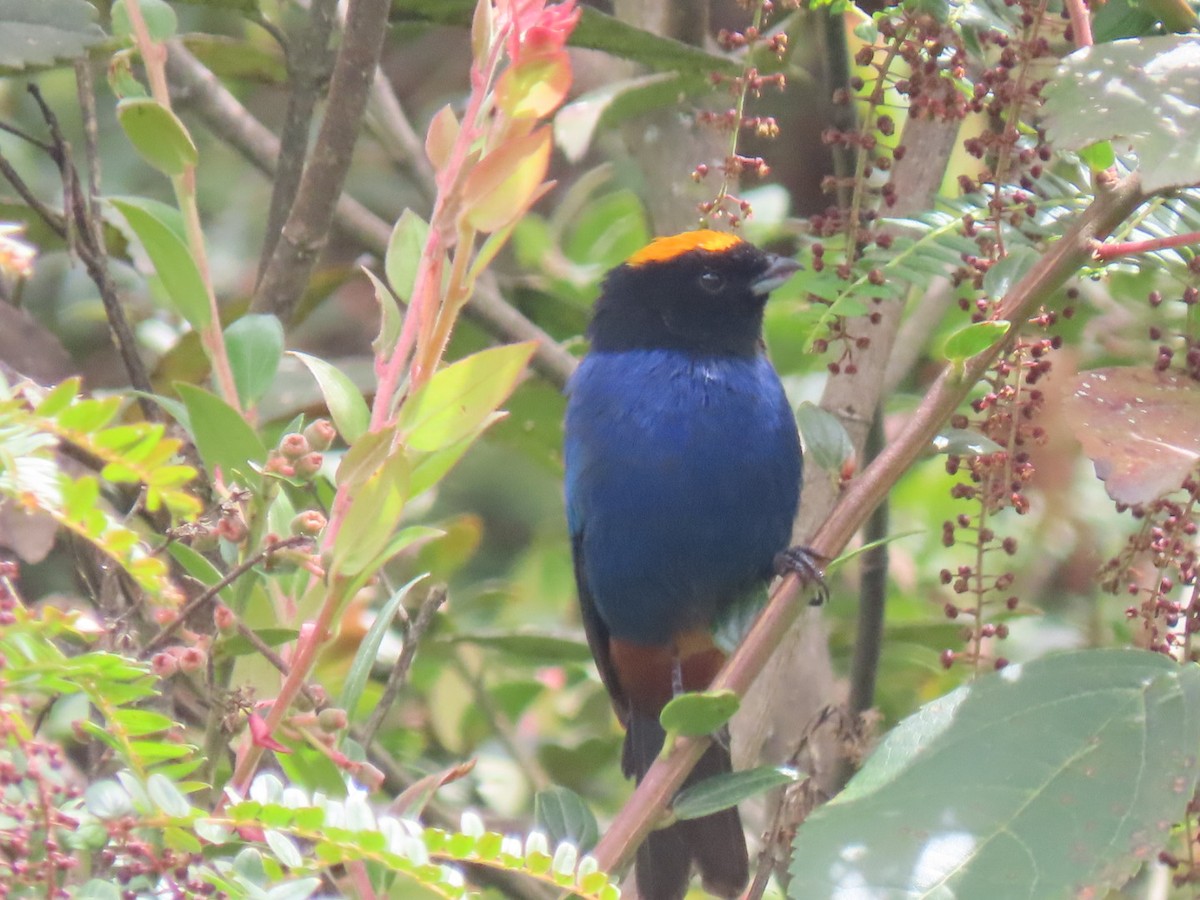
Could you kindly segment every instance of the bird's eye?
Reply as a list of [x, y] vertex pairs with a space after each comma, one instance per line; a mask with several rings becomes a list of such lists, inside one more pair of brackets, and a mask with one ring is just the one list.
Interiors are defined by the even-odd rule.
[[725, 281], [723, 276], [717, 272], [712, 270], [706, 270], [699, 276], [700, 285], [708, 292], [713, 293], [717, 293], [723, 288]]

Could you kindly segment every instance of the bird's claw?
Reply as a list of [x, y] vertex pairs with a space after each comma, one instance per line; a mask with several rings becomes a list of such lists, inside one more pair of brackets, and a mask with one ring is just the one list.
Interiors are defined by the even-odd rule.
[[820, 563], [822, 558], [808, 547], [794, 546], [778, 553], [775, 558], [775, 573], [781, 576], [791, 573], [796, 574], [806, 585], [814, 590], [809, 602], [813, 606], [823, 605], [828, 600], [829, 592]]

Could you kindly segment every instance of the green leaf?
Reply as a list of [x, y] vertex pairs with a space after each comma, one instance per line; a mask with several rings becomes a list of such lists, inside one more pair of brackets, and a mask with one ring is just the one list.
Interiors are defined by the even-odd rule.
[[502, 414], [494, 413], [485, 419], [482, 425], [461, 440], [439, 450], [421, 455], [414, 465], [410, 481], [410, 498], [415, 498], [437, 484], [462, 457], [484, 431], [492, 424], [502, 418]]
[[171, 110], [149, 97], [127, 97], [117, 103], [117, 115], [119, 123], [137, 152], [147, 163], [162, 173], [172, 177], [181, 175], [198, 162], [198, 152], [187, 129]]
[[675, 818], [683, 820], [700, 818], [736, 805], [759, 794], [797, 781], [798, 773], [793, 769], [771, 766], [761, 766], [752, 769], [715, 775], [688, 787], [679, 793], [671, 805]]
[[1117, 137], [1126, 138], [1137, 155], [1142, 189], [1148, 193], [1200, 183], [1200, 92], [1195, 88], [1200, 75], [1200, 38], [1195, 35], [1168, 35], [1115, 41], [1084, 48], [1072, 53], [1061, 64], [1045, 90], [1046, 101], [1043, 110], [1051, 143], [1072, 150]]
[[167, 731], [174, 727], [174, 722], [168, 717], [160, 713], [149, 710], [123, 708], [115, 711], [111, 717], [129, 737], [142, 737]]
[[998, 300], [1007, 294], [1041, 258], [1042, 254], [1035, 248], [1027, 246], [1015, 246], [989, 268], [983, 279], [983, 289], [988, 296]]
[[332, 569], [343, 576], [353, 576], [363, 572], [367, 565], [377, 560], [379, 553], [389, 542], [398, 523], [407, 497], [408, 468], [406, 458], [397, 454], [389, 459], [358, 487], [346, 517], [334, 543]]
[[78, 395], [81, 383], [81, 379], [77, 376], [66, 379], [50, 391], [37, 406], [35, 411], [38, 416], [45, 418], [55, 417], [69, 406]]
[[175, 311], [197, 330], [203, 330], [211, 323], [211, 311], [208, 294], [198, 268], [185, 243], [166, 222], [154, 213], [151, 205], [143, 202], [140, 198], [109, 198], [110, 203], [120, 212], [141, 243], [163, 285]]
[[343, 439], [351, 444], [367, 431], [370, 419], [370, 412], [359, 390], [347, 375], [321, 358], [292, 350], [290, 354], [300, 360], [310, 371], [316, 380], [334, 423]]
[[397, 343], [402, 327], [403, 320], [399, 303], [387, 285], [372, 272], [364, 267], [363, 272], [372, 283], [376, 299], [380, 307], [380, 329], [371, 346], [376, 355], [386, 358]]
[[216, 584], [224, 577], [218, 568], [205, 557], [191, 547], [176, 541], [172, 541], [167, 546], [167, 551], [184, 570], [187, 574], [206, 586], [211, 586]]
[[[174, 11], [165, 0], [139, 0], [139, 7], [152, 39], [159, 42], [168, 40], [176, 35], [178, 22]], [[113, 35], [127, 40], [134, 36], [125, 0], [116, 0], [111, 9]]]
[[115, 820], [134, 813], [134, 808], [129, 793], [115, 781], [107, 779], [95, 782], [88, 786], [84, 794], [84, 798], [87, 811], [97, 818], [104, 820]]
[[429, 226], [418, 214], [406, 208], [396, 223], [390, 236], [385, 257], [385, 271], [390, 288], [402, 302], [407, 303], [411, 300], [417, 273], [429, 234]]
[[1010, 329], [1011, 323], [1004, 320], [992, 320], [969, 324], [951, 334], [943, 346], [943, 355], [951, 362], [961, 364], [972, 357], [990, 348], [1005, 337]]
[[1079, 156], [1092, 172], [1098, 172], [1112, 167], [1116, 162], [1116, 155], [1111, 141], [1103, 140], [1087, 145], [1078, 151]]
[[249, 463], [264, 464], [267, 456], [267, 450], [260, 437], [238, 412], [217, 396], [193, 385], [178, 383], [174, 386], [182, 398], [187, 409], [190, 429], [200, 456], [210, 474], [220, 468], [226, 481], [244, 478], [244, 482], [256, 488], [261, 485], [261, 477]]
[[990, 674], [927, 705], [893, 729], [841, 795], [809, 816], [794, 841], [790, 898], [829, 897], [849, 883], [860, 896], [1015, 897], [1103, 896], [1119, 887], [1170, 838], [1171, 823], [1181, 820], [1196, 784], [1196, 749], [1200, 742], [1200, 668], [1144, 651], [1088, 650], [1057, 655]]
[[995, 453], [1003, 451], [1003, 447], [988, 437], [978, 432], [965, 429], [948, 429], [935, 436], [932, 442], [934, 451], [938, 453], [969, 457]]
[[151, 773], [148, 778], [146, 784], [146, 791], [150, 798], [157, 808], [169, 816], [177, 818], [186, 817], [191, 811], [191, 807], [186, 797], [182, 794], [171, 780], [159, 773]]
[[853, 445], [840, 419], [815, 404], [805, 401], [796, 411], [797, 422], [805, 449], [824, 471], [840, 476], [844, 463], [853, 456]]
[[[75, 900], [121, 900], [121, 893], [117, 886], [111, 882], [96, 879], [92, 879], [80, 887], [74, 894]], [[103, 845], [95, 849], [102, 849]]]
[[338, 705], [352, 717], [355, 713], [364, 688], [374, 666], [381, 645], [394, 620], [396, 612], [416, 584], [428, 576], [424, 573], [414, 578], [394, 592], [378, 611], [372, 624], [360, 644], [345, 680]]
[[464, 184], [462, 202], [465, 207], [465, 218], [468, 224], [483, 234], [500, 230], [521, 216], [535, 200], [547, 171], [553, 143], [550, 126], [543, 126], [528, 134], [509, 139], [491, 151], [476, 165], [470, 169]]
[[241, 405], [249, 410], [269, 391], [279, 366], [284, 348], [284, 330], [278, 318], [269, 314], [248, 314], [231, 323], [225, 330], [224, 334], [227, 351]]
[[408, 447], [416, 450], [434, 451], [458, 442], [476, 430], [510, 394], [537, 346], [531, 341], [486, 349], [454, 363], [438, 372], [400, 408], [399, 425]]
[[728, 722], [740, 707], [740, 700], [735, 692], [728, 690], [711, 690], [709, 691], [684, 693], [671, 700], [660, 713], [660, 722], [667, 732], [685, 736], [708, 736]]
[[83, 56], [87, 48], [105, 40], [105, 34], [95, 22], [96, 10], [84, 0], [0, 0], [0, 69], [20, 71], [30, 67], [50, 66], [61, 60], [70, 60]]
[[565, 841], [570, 842], [581, 852], [586, 852], [592, 848], [598, 839], [599, 831], [596, 818], [581, 796], [566, 787], [556, 786], [538, 792], [534, 799], [535, 828], [546, 835], [551, 846]]
[[264, 831], [264, 840], [281, 864], [290, 868], [297, 868], [303, 866], [304, 860], [296, 844], [287, 835], [272, 829]]

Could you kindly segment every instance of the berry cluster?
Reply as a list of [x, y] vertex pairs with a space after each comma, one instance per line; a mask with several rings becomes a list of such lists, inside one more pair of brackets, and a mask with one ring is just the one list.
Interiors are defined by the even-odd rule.
[[[1018, 596], [1011, 591], [1016, 577], [1009, 567], [988, 565], [998, 552], [1011, 559], [1019, 549], [1014, 537], [1000, 537], [991, 523], [996, 515], [1007, 508], [1023, 515], [1031, 507], [1025, 489], [1035, 471], [1029, 448], [1045, 442], [1045, 430], [1035, 421], [1045, 399], [1037, 384], [1051, 368], [1047, 355], [1057, 344], [1057, 337], [1023, 339], [992, 368], [985, 379], [986, 391], [971, 403], [975, 419], [959, 414], [951, 422], [953, 428], [977, 431], [1001, 449], [970, 456], [948, 455], [946, 466], [948, 474], [966, 473], [967, 478], [953, 486], [952, 497], [974, 503], [976, 510], [943, 523], [942, 542], [947, 547], [965, 544], [975, 552], [973, 562], [940, 571], [940, 581], [966, 602], [950, 600], [943, 603], [944, 616], [953, 620], [966, 616], [970, 621], [963, 630], [964, 650], [945, 649], [941, 655], [942, 664], [948, 668], [958, 661], [971, 662], [977, 671], [985, 660], [1002, 669], [1008, 660], [989, 651], [988, 643], [1008, 637], [1008, 629], [1004, 622], [986, 621], [990, 612], [1012, 613], [1021, 605]], [[1046, 329], [1055, 322], [1056, 314], [1044, 311], [1033, 323]]]
[[81, 861], [71, 844], [70, 836], [78, 827], [79, 821], [62, 811], [64, 806], [77, 800], [81, 790], [68, 775], [69, 770], [60, 747], [31, 735], [29, 710], [23, 701], [14, 699], [0, 679], [0, 694], [5, 698], [0, 704], [0, 820], [10, 823], [0, 830], [0, 898], [33, 894], [55, 898], [70, 896], [65, 887], [66, 880]]
[[[735, 102], [732, 107], [720, 112], [700, 111], [698, 122], [729, 135], [728, 152], [717, 167], [721, 175], [721, 182], [715, 197], [697, 204], [702, 221], [724, 218], [731, 227], [737, 227], [752, 214], [751, 203], [733, 192], [733, 187], [743, 175], [749, 174], [761, 179], [769, 175], [770, 169], [763, 158], [743, 155], [738, 152], [738, 138], [744, 130], [761, 137], [774, 138], [780, 133], [774, 117], [745, 115], [747, 97], [760, 97], [765, 88], [785, 89], [786, 79], [782, 73], [765, 74], [748, 62], [757, 50], [764, 50], [781, 60], [786, 54], [788, 37], [783, 31], [772, 34], [764, 33], [764, 23], [774, 10], [773, 0], [741, 0], [742, 6], [753, 11], [753, 24], [742, 31], [721, 30], [717, 37], [718, 44], [728, 52], [741, 52], [747, 61], [741, 73], [733, 76], [715, 72], [710, 76], [714, 86], [725, 87]], [[705, 180], [712, 171], [708, 163], [700, 163], [693, 170], [690, 177], [697, 182]]]

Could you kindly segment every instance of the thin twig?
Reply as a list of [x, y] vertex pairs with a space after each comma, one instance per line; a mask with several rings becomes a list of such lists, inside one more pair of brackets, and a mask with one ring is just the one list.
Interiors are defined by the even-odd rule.
[[373, 741], [385, 717], [405, 683], [421, 638], [432, 623], [435, 616], [447, 599], [446, 586], [439, 585], [430, 590], [406, 632], [402, 650], [388, 678], [383, 693], [362, 730], [363, 739], [367, 745]]
[[183, 625], [190, 615], [217, 596], [220, 592], [274, 553], [287, 549], [299, 547], [311, 544], [313, 539], [307, 536], [299, 535], [269, 543], [258, 552], [252, 555], [236, 566], [218, 581], [185, 605], [174, 620], [167, 625], [145, 645], [142, 651], [143, 657], [147, 656], [167, 642]]
[[1109, 261], [1116, 258], [1153, 252], [1185, 246], [1200, 244], [1200, 232], [1194, 231], [1187, 233], [1146, 240], [1108, 243], [1096, 242], [1093, 248], [1093, 257], [1101, 261]]
[[[109, 271], [103, 220], [100, 211], [100, 160], [98, 150], [98, 131], [93, 80], [89, 60], [76, 61], [75, 69], [78, 100], [82, 116], [87, 177], [87, 192], [82, 191], [78, 174], [73, 170], [70, 179], [64, 178], [64, 200], [79, 237], [76, 249], [100, 295], [111, 337], [131, 384], [138, 392], [137, 401], [143, 416], [150, 422], [164, 422], [164, 411], [149, 397], [155, 392], [137, 346], [137, 341]], [[57, 126], [51, 127], [55, 142], [61, 139]], [[31, 84], [31, 90], [41, 104], [41, 98]], [[43, 103], [44, 115], [49, 114]]]
[[[864, 529], [863, 541], [872, 545], [861, 555], [859, 599], [848, 703], [849, 727], [858, 732], [864, 714], [873, 707], [879, 662], [882, 650], [889, 562], [889, 550], [886, 542], [889, 526], [889, 505], [886, 497], [871, 514]], [[882, 410], [878, 410], [869, 433], [865, 453], [868, 459], [873, 459], [881, 452], [884, 442]], [[840, 790], [854, 773], [857, 764], [850, 754], [842, 754], [838, 761], [833, 790]]]
[[65, 239], [68, 234], [66, 219], [63, 215], [44, 204], [32, 191], [6, 157], [0, 152], [0, 172], [30, 209], [59, 237]]

